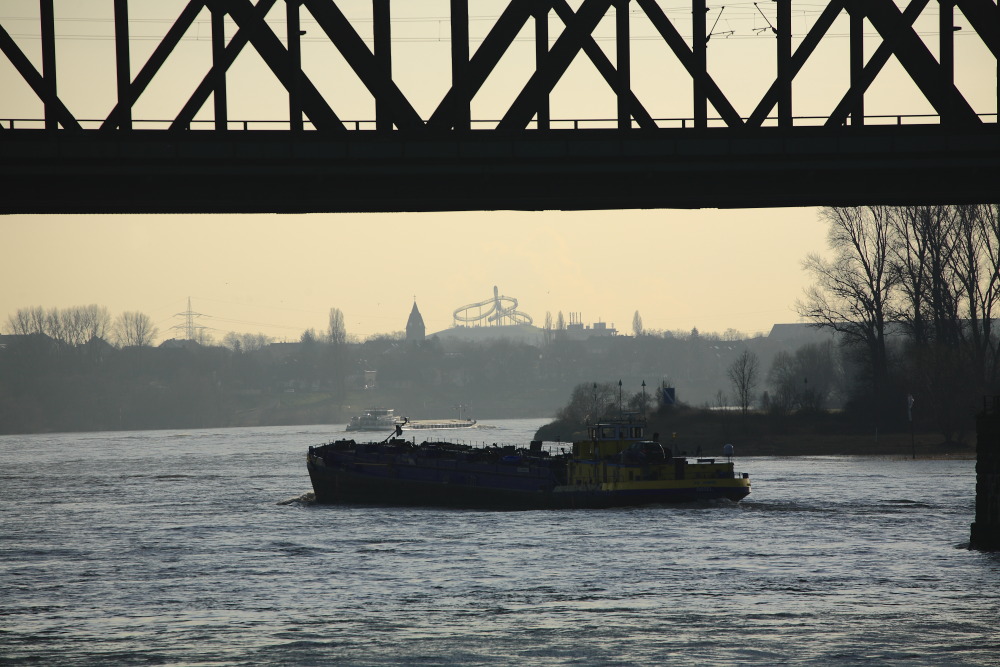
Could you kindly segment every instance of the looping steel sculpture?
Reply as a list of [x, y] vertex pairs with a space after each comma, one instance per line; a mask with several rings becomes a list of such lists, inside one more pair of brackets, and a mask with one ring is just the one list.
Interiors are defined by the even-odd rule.
[[517, 310], [518, 302], [517, 298], [499, 295], [497, 286], [494, 286], [494, 294], [492, 298], [460, 307], [453, 312], [453, 317], [456, 322], [471, 323], [486, 321], [487, 325], [494, 326], [516, 325], [523, 324], [530, 325], [534, 322], [529, 315]]

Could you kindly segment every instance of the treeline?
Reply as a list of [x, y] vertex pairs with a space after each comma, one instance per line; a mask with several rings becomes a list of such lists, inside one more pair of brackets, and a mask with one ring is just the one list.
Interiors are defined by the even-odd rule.
[[143, 313], [134, 311], [124, 312], [113, 318], [105, 306], [87, 305], [60, 309], [56, 308], [48, 309], [40, 307], [23, 308], [8, 317], [6, 329], [8, 334], [21, 336], [35, 334], [42, 334], [70, 346], [79, 346], [96, 339], [123, 347], [151, 345], [159, 332], [149, 316]]
[[[726, 368], [748, 348], [768, 363], [786, 348], [766, 338], [743, 339], [702, 334], [668, 334], [575, 339], [559, 331], [539, 344], [500, 340], [482, 343], [432, 338], [419, 342], [406, 341], [401, 334], [377, 336], [361, 343], [307, 330], [296, 343], [276, 343], [261, 335], [228, 334], [222, 347], [175, 340], [154, 347], [113, 345], [94, 335], [81, 343], [39, 332], [4, 336], [0, 348], [0, 432], [167, 428], [304, 423], [345, 423], [351, 415], [376, 404], [391, 407], [410, 418], [444, 418], [455, 415], [456, 405], [478, 419], [555, 415], [576, 385], [598, 378], [618, 378], [628, 391], [646, 383], [651, 397], [662, 384], [673, 385], [684, 402], [701, 403], [727, 402], [719, 394], [727, 385]], [[833, 389], [824, 400], [836, 400]]]
[[838, 334], [857, 371], [851, 375], [850, 408], [857, 413], [867, 413], [873, 424], [902, 413], [902, 406], [912, 402], [912, 410], [929, 416], [947, 440], [961, 438], [971, 425], [972, 418], [985, 396], [1000, 393], [1000, 343], [995, 316], [1000, 300], [1000, 218], [997, 204], [981, 205], [899, 207], [879, 206], [824, 208], [831, 256], [810, 255], [804, 265], [816, 282], [798, 307], [801, 316]]

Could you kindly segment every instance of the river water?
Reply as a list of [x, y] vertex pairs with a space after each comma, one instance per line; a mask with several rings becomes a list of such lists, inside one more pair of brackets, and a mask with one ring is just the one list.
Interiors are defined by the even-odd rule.
[[[975, 462], [847, 457], [737, 457], [737, 470], [750, 472], [754, 491], [744, 502], [615, 510], [501, 513], [474, 511], [317, 506], [307, 500], [306, 448], [341, 435], [337, 426], [293, 427], [9, 436], [0, 437], [0, 663], [62, 665], [367, 665], [412, 664], [435, 665], [997, 665], [1000, 654], [1000, 557], [965, 549], [974, 512]], [[542, 420], [503, 420], [448, 435], [470, 442], [526, 443]]]

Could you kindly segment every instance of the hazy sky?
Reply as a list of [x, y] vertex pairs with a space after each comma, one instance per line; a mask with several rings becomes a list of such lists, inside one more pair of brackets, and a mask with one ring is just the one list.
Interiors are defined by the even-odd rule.
[[599, 212], [210, 216], [18, 216], [5, 219], [4, 261], [0, 263], [0, 311], [7, 314], [26, 306], [62, 307], [97, 303], [114, 313], [135, 309], [151, 315], [162, 334], [183, 320], [173, 315], [186, 310], [189, 295], [194, 311], [208, 315], [199, 322], [216, 330], [217, 338], [231, 330], [295, 338], [306, 328], [325, 329], [330, 307], [343, 310], [349, 333], [361, 336], [403, 329], [415, 296], [430, 333], [451, 326], [454, 308], [491, 297], [494, 284], [541, 325], [546, 311], [581, 312], [585, 323], [602, 320], [630, 333], [633, 314], [638, 309], [647, 328], [765, 331], [775, 322], [798, 321], [792, 307], [805, 282], [800, 263], [807, 252], [824, 249], [825, 230], [814, 209], [776, 209], [757, 211], [621, 211]]
[[[649, 329], [768, 331], [772, 323], [797, 321], [793, 304], [809, 281], [800, 268], [806, 253], [825, 250], [825, 230], [816, 209], [747, 210], [218, 216], [10, 216], [0, 219], [0, 320], [24, 306], [63, 307], [96, 303], [115, 313], [134, 309], [150, 314], [165, 339], [187, 306], [187, 297], [217, 338], [232, 330], [295, 339], [307, 328], [325, 329], [330, 307], [343, 310], [349, 333], [358, 336], [402, 330], [415, 296], [430, 333], [451, 326], [454, 308], [491, 297], [494, 284], [541, 325], [547, 312], [580, 312], [585, 322], [604, 321], [628, 333], [636, 309]], [[60, 96], [78, 119], [103, 119], [115, 102], [111, 0], [56, 0]], [[773, 3], [736, 2], [710, 11], [709, 26], [720, 18], [709, 48], [709, 68], [737, 110], [748, 116], [774, 77], [774, 41], [761, 10], [773, 16]], [[422, 116], [428, 116], [449, 85], [448, 0], [394, 2], [394, 78]], [[633, 89], [656, 119], [691, 115], [690, 81], [639, 10], [632, 9]], [[136, 119], [160, 119], [175, 116], [210, 64], [209, 21], [205, 12], [135, 107]], [[373, 119], [372, 99], [305, 13], [304, 69], [343, 119]], [[847, 89], [847, 17], [841, 17], [794, 84], [796, 116], [828, 113]], [[228, 75], [230, 119], [287, 119], [287, 96], [255, 54], [247, 50]], [[552, 96], [554, 118], [613, 118], [615, 98], [585, 58], [578, 58]], [[956, 32], [957, 84], [978, 113], [996, 113], [996, 62], [973, 31]], [[529, 27], [473, 102], [474, 118], [499, 118], [530, 73], [533, 53]], [[185, 4], [184, 0], [130, 3], [134, 75]], [[933, 111], [894, 61], [866, 94], [867, 113], [928, 113]], [[40, 70], [37, 0], [3, 0], [0, 21]], [[0, 119], [41, 117], [41, 104], [4, 57], [0, 57]], [[480, 40], [506, 2], [481, 0], [471, 4], [473, 42]], [[793, 1], [793, 48], [800, 42], [822, 7]], [[366, 39], [371, 30], [369, 0], [338, 1]], [[688, 40], [690, 3], [662, 0], [660, 4]], [[930, 3], [916, 27], [935, 54], [936, 3]], [[614, 62], [613, 10], [594, 35]], [[283, 36], [284, 3], [278, 3], [267, 20]], [[865, 51], [870, 55], [881, 41], [869, 25]], [[211, 120], [211, 100], [197, 118]], [[552, 20], [553, 40], [561, 26]]]

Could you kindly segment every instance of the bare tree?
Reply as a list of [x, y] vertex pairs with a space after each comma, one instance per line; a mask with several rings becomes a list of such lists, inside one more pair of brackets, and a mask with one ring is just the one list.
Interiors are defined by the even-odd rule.
[[954, 272], [955, 280], [961, 289], [959, 298], [965, 303], [960, 312], [966, 324], [959, 329], [962, 335], [967, 340], [973, 371], [979, 379], [977, 391], [981, 392], [997, 382], [1000, 363], [998, 356], [1000, 341], [993, 331], [993, 312], [1000, 304], [1000, 205], [957, 206], [957, 214]]
[[223, 338], [223, 345], [235, 352], [242, 353], [248, 353], [257, 351], [262, 349], [273, 342], [273, 338], [262, 333], [253, 334], [245, 333], [241, 334], [234, 332], [230, 332]]
[[838, 369], [834, 356], [833, 342], [805, 345], [792, 354], [780, 350], [776, 355], [769, 371], [767, 379], [774, 392], [770, 395], [771, 409], [777, 412], [786, 412], [793, 409], [810, 410], [819, 410], [824, 408], [826, 402], [838, 383]]
[[41, 333], [74, 346], [81, 345], [94, 338], [106, 338], [111, 325], [111, 318], [106, 308], [92, 304], [87, 306], [76, 306], [61, 310], [55, 308], [47, 310], [40, 307], [20, 309], [13, 315], [9, 315], [6, 328], [13, 334], [22, 335]]
[[924, 413], [931, 415], [947, 441], [962, 434], [970, 407], [977, 396], [988, 391], [997, 378], [997, 339], [993, 331], [993, 312], [998, 299], [1000, 256], [995, 205], [979, 206], [919, 206], [890, 209], [893, 234], [891, 245], [894, 269], [899, 275], [900, 308], [896, 309], [896, 318], [905, 325], [910, 336], [906, 360], [908, 390], [923, 397]]
[[921, 347], [933, 340], [953, 339], [956, 301], [952, 287], [951, 271], [953, 262], [955, 228], [957, 219], [953, 207], [937, 206], [912, 206], [885, 209], [891, 230], [890, 247], [892, 266], [902, 298], [900, 305], [893, 313], [894, 318], [905, 324], [915, 344]]
[[64, 312], [64, 318], [69, 322], [74, 334], [74, 340], [68, 342], [80, 345], [96, 338], [101, 339], [107, 338], [111, 327], [112, 318], [105, 307], [92, 304], [90, 305], [73, 307]]
[[747, 339], [747, 335], [739, 331], [734, 328], [728, 328], [721, 334], [721, 340], [729, 342], [733, 342]]
[[735, 396], [742, 413], [746, 415], [754, 400], [758, 377], [759, 360], [755, 353], [745, 349], [728, 368], [727, 374], [732, 383]]
[[336, 346], [341, 346], [347, 343], [347, 335], [345, 321], [343, 313], [339, 308], [331, 308], [329, 312], [329, 323], [327, 333], [327, 341]]
[[86, 333], [87, 328], [85, 311], [79, 307], [73, 307], [60, 311], [54, 311], [54, 315], [58, 318], [61, 326], [62, 337], [65, 342], [75, 346], [85, 343], [88, 339]]
[[633, 317], [632, 323], [632, 327], [634, 335], [638, 337], [642, 336], [644, 331], [642, 318], [638, 310], [636, 310]]
[[53, 308], [45, 311], [44, 327], [43, 331], [52, 338], [57, 340], [64, 341], [68, 338], [64, 319], [58, 309]]
[[888, 364], [886, 352], [886, 327], [891, 310], [891, 298], [898, 281], [898, 273], [890, 269], [890, 226], [888, 206], [867, 206], [863, 207], [827, 207], [822, 214], [829, 225], [828, 242], [834, 256], [830, 261], [812, 253], [804, 262], [804, 268], [813, 275], [817, 283], [807, 290], [805, 301], [797, 304], [798, 313], [817, 325], [840, 333], [848, 343], [859, 345], [865, 350], [872, 380], [871, 390], [876, 402], [876, 415], [888, 380]]
[[158, 333], [149, 316], [140, 312], [127, 311], [122, 313], [116, 318], [113, 330], [116, 344], [120, 347], [146, 347], [151, 346]]
[[43, 308], [39, 307], [32, 307], [28, 308], [20, 308], [13, 314], [8, 316], [7, 324], [5, 328], [8, 333], [12, 335], [26, 335], [40, 333], [45, 333], [45, 312]]
[[582, 426], [588, 424], [593, 423], [606, 416], [617, 414], [619, 410], [619, 400], [627, 401], [632, 397], [619, 395], [619, 385], [609, 382], [603, 383], [582, 383], [574, 386], [569, 403], [558, 411], [557, 415], [558, 419]]

